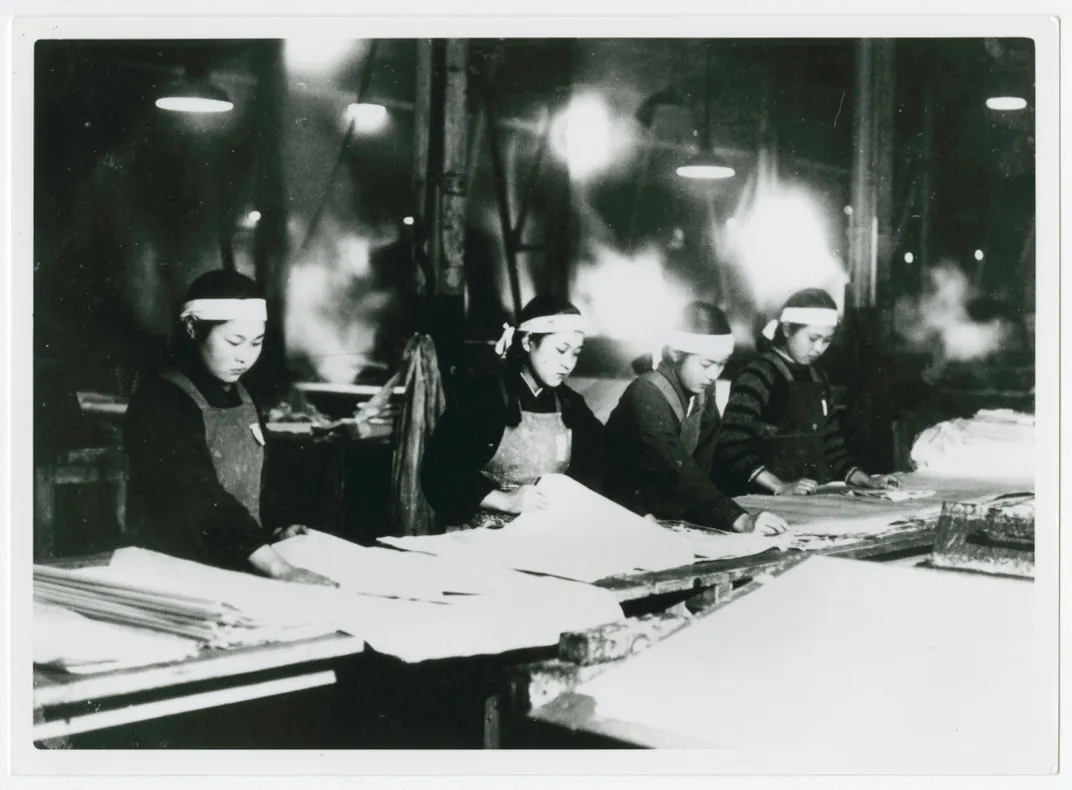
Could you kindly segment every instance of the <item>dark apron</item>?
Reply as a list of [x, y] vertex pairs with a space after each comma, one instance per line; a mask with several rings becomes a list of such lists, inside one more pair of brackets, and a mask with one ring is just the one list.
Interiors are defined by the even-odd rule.
[[193, 399], [201, 411], [205, 427], [205, 438], [218, 479], [223, 488], [243, 505], [256, 520], [260, 522], [261, 483], [264, 460], [264, 439], [257, 410], [242, 384], [236, 383], [242, 405], [232, 408], [215, 408], [209, 405], [195, 385], [184, 374], [170, 369], [162, 373], [161, 377], [177, 385]]
[[[689, 456], [694, 454], [698, 446], [707, 395], [705, 391], [695, 395], [692, 408], [687, 414], [679, 394], [666, 376], [657, 370], [644, 373], [640, 378], [654, 385], [664, 397], [679, 422], [679, 438]], [[639, 487], [624, 492], [627, 506], [636, 513], [643, 515], [650, 513], [663, 514], [672, 512], [679, 507], [676, 472], [668, 470], [665, 478], [658, 481], [651, 480]]]
[[[533, 485], [544, 475], [565, 473], [569, 468], [572, 452], [572, 431], [566, 427], [562, 419], [558, 396], [555, 392], [556, 411], [552, 413], [538, 413], [522, 411], [520, 423], [516, 426], [506, 426], [495, 454], [482, 469], [482, 474], [494, 482], [499, 491], [511, 491], [526, 485]], [[447, 527], [447, 531], [482, 527], [500, 528], [518, 516], [481, 508], [467, 524]]]
[[671, 407], [680, 424], [679, 437], [690, 455], [696, 451], [701, 429], [706, 397], [706, 392], [702, 391], [696, 397], [691, 412], [687, 415], [678, 393], [669, 380], [659, 370], [645, 372], [640, 378], [649, 382], [658, 388]]
[[808, 478], [821, 484], [831, 481], [831, 475], [823, 447], [822, 437], [828, 420], [832, 418], [832, 405], [829, 398], [829, 389], [821, 373], [810, 366], [811, 381], [797, 382], [786, 364], [776, 353], [769, 356], [786, 381], [788, 389], [788, 406], [775, 426], [768, 426], [768, 434], [761, 439], [760, 457], [767, 469], [785, 482]]

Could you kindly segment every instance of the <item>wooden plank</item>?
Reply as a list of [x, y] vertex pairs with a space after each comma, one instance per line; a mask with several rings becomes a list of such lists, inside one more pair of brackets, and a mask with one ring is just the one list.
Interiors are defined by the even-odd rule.
[[202, 681], [229, 677], [357, 654], [363, 651], [365, 641], [361, 639], [340, 634], [302, 642], [227, 651], [207, 651], [196, 659], [150, 667], [113, 672], [91, 676], [79, 676], [35, 669], [33, 703], [37, 709], [106, 699]]
[[559, 645], [559, 657], [563, 660], [582, 666], [616, 660], [641, 651], [652, 644], [689, 625], [693, 618], [690, 613], [677, 611], [646, 615], [636, 618], [629, 618], [585, 631], [562, 633]]

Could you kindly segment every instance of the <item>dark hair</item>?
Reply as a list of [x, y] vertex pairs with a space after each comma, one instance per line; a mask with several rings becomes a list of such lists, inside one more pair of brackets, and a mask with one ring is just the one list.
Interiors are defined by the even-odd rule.
[[[832, 296], [823, 289], [815, 288], [809, 288], [796, 292], [789, 297], [782, 308], [816, 308], [837, 310], [837, 306]], [[768, 343], [775, 348], [785, 348], [789, 337], [803, 329], [805, 325], [790, 323], [783, 324], [779, 321], [773, 337]]]
[[[581, 315], [581, 311], [574, 305], [565, 299], [548, 295], [541, 295], [535, 297], [527, 303], [518, 316], [518, 325], [530, 319], [555, 315]], [[527, 353], [522, 346], [522, 338], [528, 336], [537, 346], [547, 334], [545, 333], [516, 332], [506, 355], [506, 365], [510, 368], [520, 370]]]
[[[727, 317], [721, 309], [709, 303], [698, 301], [693, 301], [686, 305], [674, 327], [677, 331], [695, 334], [718, 335], [723, 335], [732, 333]], [[662, 363], [674, 365], [679, 364], [685, 355], [681, 352], [665, 347], [662, 352]]]
[[[232, 270], [220, 269], [206, 272], [195, 279], [188, 288], [184, 302], [200, 299], [235, 299], [262, 298], [262, 293], [257, 283], [249, 277]], [[168, 361], [173, 364], [187, 364], [196, 358], [196, 347], [203, 343], [214, 328], [226, 322], [215, 320], [207, 320], [190, 318], [193, 331], [193, 338], [187, 333], [184, 321], [179, 321], [172, 338], [171, 348], [168, 355]]]

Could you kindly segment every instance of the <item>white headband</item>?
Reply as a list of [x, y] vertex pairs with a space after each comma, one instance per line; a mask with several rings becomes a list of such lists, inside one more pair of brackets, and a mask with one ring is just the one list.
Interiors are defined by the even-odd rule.
[[809, 326], [837, 326], [839, 318], [838, 310], [834, 309], [821, 307], [785, 307], [782, 312], [779, 319], [769, 322], [763, 330], [763, 335], [772, 341], [779, 323], [786, 323]]
[[536, 317], [523, 322], [516, 328], [504, 323], [503, 333], [495, 346], [495, 351], [500, 357], [504, 356], [512, 343], [515, 332], [529, 332], [545, 334], [572, 331], [588, 332], [588, 323], [583, 316], [576, 314], [557, 314]]
[[227, 321], [240, 319], [267, 320], [266, 303], [264, 299], [257, 298], [239, 299], [209, 299], [194, 299], [185, 303], [180, 315], [180, 319], [191, 317], [202, 320], [217, 321]]
[[733, 352], [735, 343], [733, 334], [699, 334], [674, 331], [669, 334], [666, 343], [667, 347], [685, 353], [699, 355], [709, 359], [720, 359], [727, 356]]

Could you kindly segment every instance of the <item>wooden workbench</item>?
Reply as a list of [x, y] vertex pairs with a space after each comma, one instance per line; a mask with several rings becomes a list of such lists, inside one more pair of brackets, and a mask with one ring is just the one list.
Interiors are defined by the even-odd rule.
[[232, 650], [207, 650], [190, 660], [91, 675], [78, 675], [42, 667], [34, 667], [33, 707], [35, 712], [34, 741], [44, 741], [306, 690], [336, 683], [333, 662], [363, 652], [364, 640], [340, 634], [306, 641]]

